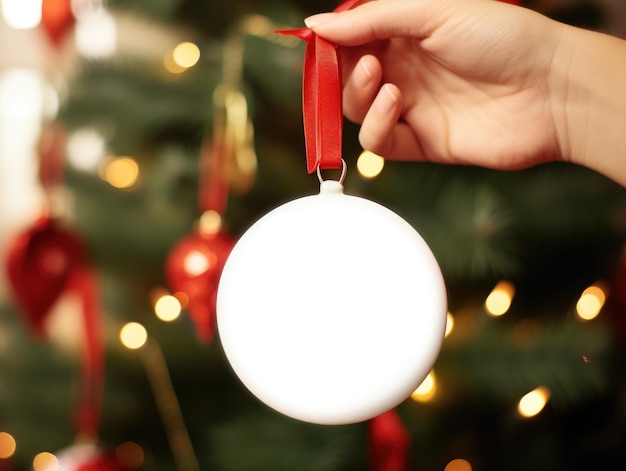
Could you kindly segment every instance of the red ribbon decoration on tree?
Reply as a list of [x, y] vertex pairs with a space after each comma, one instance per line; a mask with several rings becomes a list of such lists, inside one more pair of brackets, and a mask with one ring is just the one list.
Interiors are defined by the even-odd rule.
[[[341, 67], [339, 51], [336, 45], [320, 37], [308, 28], [301, 28], [290, 30], [278, 30], [276, 33], [295, 36], [307, 42], [303, 74], [303, 114], [307, 161], [307, 169], [310, 174], [318, 169], [340, 169], [342, 165], [342, 145], [343, 123]], [[338, 12], [348, 10], [357, 4], [361, 0], [348, 0], [333, 11]]]
[[368, 433], [369, 437], [369, 443], [370, 465], [372, 471], [406, 471], [408, 462], [408, 453], [410, 445], [410, 436], [399, 416], [395, 408], [370, 420]]
[[[76, 411], [75, 426], [78, 432], [96, 437], [100, 425], [104, 375], [104, 348], [102, 336], [101, 316], [96, 274], [89, 264], [87, 249], [81, 238], [60, 224], [59, 220], [51, 216], [49, 208], [45, 208], [40, 218], [30, 227], [17, 234], [8, 248], [6, 266], [7, 277], [15, 299], [31, 333], [39, 338], [45, 338], [46, 321], [53, 307], [62, 295], [68, 292], [75, 292], [80, 298], [84, 323], [84, 351], [82, 359], [82, 386], [81, 397]], [[42, 132], [39, 149], [39, 180], [49, 199], [55, 188], [61, 186], [63, 178], [63, 150], [64, 134], [61, 126], [51, 125]]]

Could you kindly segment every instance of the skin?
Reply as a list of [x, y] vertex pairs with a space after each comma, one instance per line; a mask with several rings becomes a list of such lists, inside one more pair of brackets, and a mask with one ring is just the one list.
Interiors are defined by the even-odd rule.
[[326, 13], [306, 18], [305, 23], [316, 33], [341, 47], [344, 83], [344, 112], [347, 118], [362, 125], [359, 138], [363, 147], [389, 159], [427, 161], [481, 166], [506, 170], [520, 169], [548, 161], [567, 161], [589, 167], [626, 186], [626, 42], [614, 37], [561, 24], [531, 10], [491, 0], [373, 0], [341, 13]]

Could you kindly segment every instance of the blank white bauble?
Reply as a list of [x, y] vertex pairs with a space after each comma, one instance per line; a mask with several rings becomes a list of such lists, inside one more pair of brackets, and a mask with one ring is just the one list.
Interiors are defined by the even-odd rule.
[[438, 355], [444, 335], [447, 310], [445, 285], [438, 265], [428, 246], [411, 225], [390, 210], [369, 200], [344, 194], [342, 185], [335, 181], [322, 181], [320, 194], [301, 198], [280, 206], [263, 217], [244, 233], [230, 254], [222, 273], [217, 296], [217, 317], [219, 336], [228, 360], [243, 384], [261, 401], [283, 414], [304, 421], [321, 424], [347, 424], [368, 420], [395, 407], [409, 396], [428, 374]]

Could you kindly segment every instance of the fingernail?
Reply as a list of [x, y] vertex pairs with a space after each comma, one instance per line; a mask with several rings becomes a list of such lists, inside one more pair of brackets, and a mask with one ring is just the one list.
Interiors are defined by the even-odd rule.
[[305, 25], [310, 28], [313, 28], [329, 22], [330, 21], [335, 18], [336, 14], [334, 13], [320, 13], [322, 14], [317, 14], [309, 17], [304, 20]]
[[366, 87], [371, 81], [373, 77], [370, 66], [368, 64], [369, 61], [367, 57], [365, 57], [360, 60], [359, 65], [360, 73], [356, 74], [354, 79], [356, 87], [362, 88]]
[[376, 109], [381, 115], [385, 115], [391, 112], [396, 105], [398, 100], [398, 98], [389, 85], [385, 84], [381, 89], [376, 100], [375, 105]]

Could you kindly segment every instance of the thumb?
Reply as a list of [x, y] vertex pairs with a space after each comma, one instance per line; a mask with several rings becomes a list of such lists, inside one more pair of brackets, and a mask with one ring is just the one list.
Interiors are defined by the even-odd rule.
[[414, 0], [410, 2], [403, 0], [379, 0], [365, 3], [347, 11], [317, 14], [305, 19], [305, 24], [318, 35], [336, 44], [344, 46], [357, 46], [376, 40], [382, 40], [397, 37], [408, 37], [420, 39], [429, 36], [442, 22], [443, 9], [442, 2], [436, 2], [425, 0]]

